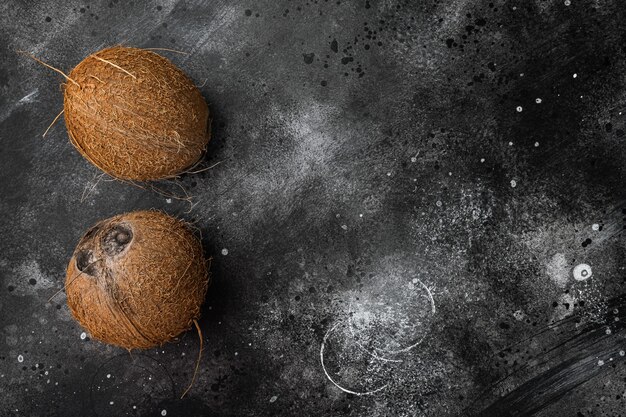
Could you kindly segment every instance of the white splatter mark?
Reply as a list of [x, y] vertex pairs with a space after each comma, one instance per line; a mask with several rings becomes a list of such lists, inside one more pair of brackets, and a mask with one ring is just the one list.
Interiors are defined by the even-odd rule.
[[272, 396], [269, 401], [270, 403], [274, 403], [277, 399], [278, 398], [275, 394], [275, 396]]
[[522, 310], [518, 310], [513, 313], [514, 318], [518, 321], [523, 321], [526, 316], [526, 315]]
[[566, 258], [564, 254], [560, 253], [556, 253], [545, 266], [546, 266], [546, 271], [548, 275], [556, 285], [562, 288], [566, 286], [569, 279], [569, 272], [568, 263]]
[[595, 223], [592, 226], [592, 230], [595, 231], [599, 231], [599, 226], [600, 228], [599, 224]]
[[571, 0], [565, 0], [564, 3], [565, 6], [570, 6], [571, 4]]
[[88, 335], [84, 332], [83, 331], [80, 335], [80, 339], [83, 340], [85, 340], [87, 336]]
[[603, 366], [605, 364], [603, 360], [599, 360], [598, 362], [598, 366]]
[[582, 264], [576, 265], [572, 271], [574, 279], [578, 281], [583, 281], [591, 277], [592, 275], [592, 270], [590, 266], [590, 265], [583, 263]]
[[510, 183], [511, 187], [514, 188], [515, 188], [517, 184], [516, 180], [511, 180]]
[[540, 104], [542, 103], [542, 99], [540, 98], [536, 98], [535, 100], [536, 104]]
[[28, 103], [32, 102], [35, 97], [37, 97], [38, 93], [38, 89], [37, 88], [22, 98], [17, 102], [17, 104], [21, 104]]
[[574, 73], [573, 76], [573, 78], [577, 78], [578, 75], [576, 74], [578, 73]]
[[[347, 308], [350, 313], [350, 317], [348, 321], [350, 332], [354, 338], [356, 344], [369, 354], [377, 359], [390, 362], [403, 362], [400, 360], [387, 358], [370, 351], [359, 342], [354, 330], [354, 320], [358, 318], [362, 319], [367, 323], [373, 321], [374, 318], [372, 313], [368, 311], [362, 312], [353, 312], [352, 307], [352, 301]], [[413, 343], [412, 344], [396, 349], [387, 349], [374, 346], [374, 350], [387, 355], [395, 355], [406, 352], [418, 346], [423, 341], [427, 334], [424, 334]], [[434, 315], [436, 311], [435, 304], [435, 300], [429, 288], [418, 278], [413, 278], [410, 285], [414, 288], [416, 287], [412, 284], [419, 284], [426, 292], [430, 306], [431, 314]]]
[[442, 205], [442, 203], [439, 199], [436, 203], [437, 208], [438, 207], [441, 207]]
[[610, 335], [612, 332], [610, 328], [608, 328], [605, 330], [605, 334]]
[[539, 147], [539, 142], [535, 142], [534, 146], [537, 147]]
[[393, 174], [391, 172], [387, 172], [387, 176], [391, 177], [390, 176]]
[[341, 226], [342, 229], [346, 231], [348, 230], [348, 226], [344, 224], [344, 225]]
[[619, 354], [620, 356], [624, 356], [626, 355], [626, 351], [622, 350], [620, 350]]
[[513, 142], [511, 140], [508, 144], [509, 146], [513, 146]]
[[166, 201], [167, 204], [171, 204], [172, 203], [172, 199], [171, 198], [167, 198]]
[[167, 410], [165, 409], [164, 408], [161, 412], [161, 416], [166, 416], [167, 414]]
[[517, 106], [516, 109], [517, 112], [522, 112], [523, 110], [522, 106]]
[[18, 355], [17, 360], [20, 364], [21, 363], [25, 360], [24, 359], [23, 355], [19, 354], [21, 355]]
[[411, 162], [414, 163], [418, 160], [417, 159], [416, 157], [411, 157]]
[[107, 374], [106, 376], [109, 380], [111, 378], [111, 374]]
[[224, 256], [228, 255], [229, 252], [228, 249], [224, 248], [221, 250], [221, 254]]
[[325, 365], [324, 359], [324, 355], [325, 345], [327, 341], [330, 334], [339, 326], [340, 322], [338, 322], [327, 331], [323, 338], [320, 349], [320, 360], [322, 368], [328, 380], [334, 385], [342, 391], [351, 394], [359, 396], [370, 395], [374, 394], [381, 391], [386, 388], [390, 384], [386, 384], [372, 391], [360, 392], [353, 391], [349, 389], [345, 388], [341, 386], [336, 382], [333, 379], [328, 372]]

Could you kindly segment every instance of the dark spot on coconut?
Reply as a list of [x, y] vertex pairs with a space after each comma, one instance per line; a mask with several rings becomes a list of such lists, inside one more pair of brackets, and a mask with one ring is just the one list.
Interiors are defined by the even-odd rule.
[[8, 291], [11, 292], [15, 290], [15, 287], [13, 285], [9, 285], [7, 288]]
[[98, 224], [89, 229], [83, 236], [80, 241], [79, 245], [81, 245], [92, 239], [96, 233], [100, 230], [100, 225]]
[[102, 238], [102, 247], [105, 253], [110, 256], [113, 256], [121, 253], [132, 240], [133, 236], [132, 231], [129, 226], [123, 224], [119, 224], [112, 227]]
[[93, 258], [93, 254], [91, 250], [80, 250], [76, 255], [76, 268], [80, 271], [89, 275], [94, 275], [95, 271], [94, 263]]
[[34, 278], [30, 278], [32, 279], [29, 279], [29, 284], [33, 286], [37, 284], [37, 282]]

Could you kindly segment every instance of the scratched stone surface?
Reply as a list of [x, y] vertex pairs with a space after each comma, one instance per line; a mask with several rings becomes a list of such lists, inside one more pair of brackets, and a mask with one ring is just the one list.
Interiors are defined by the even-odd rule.
[[[626, 213], [626, 4], [620, 0], [441, 0], [108, 1], [85, 2], [53, 0], [38, 2], [12, 0], [0, 2], [0, 416], [624, 416], [626, 393], [626, 239], [624, 233]], [[71, 317], [62, 290], [65, 267], [80, 236], [96, 221], [122, 212], [155, 207], [194, 223], [200, 229], [207, 254], [211, 256], [213, 277], [200, 322], [205, 346], [195, 384], [183, 400], [179, 397], [191, 379], [200, 341], [193, 331], [158, 349], [129, 352], [94, 341]], [[25, 51], [66, 72], [92, 52], [115, 44], [176, 50], [159, 52], [184, 70], [199, 87], [213, 111], [212, 137], [202, 172], [142, 188], [105, 178], [72, 148], [62, 120], [41, 136], [62, 108], [62, 76], [16, 51]], [[191, 195], [191, 203], [162, 195], [164, 191]]]

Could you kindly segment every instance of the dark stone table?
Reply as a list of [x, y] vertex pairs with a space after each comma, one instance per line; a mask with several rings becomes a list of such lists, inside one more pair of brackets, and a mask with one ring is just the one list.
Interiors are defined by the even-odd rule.
[[[11, 0], [0, 3], [0, 416], [508, 416], [624, 416], [625, 395], [626, 179], [626, 4], [620, 0], [461, 0], [439, 1], [357, 0], [97, 2]], [[193, 330], [159, 349], [129, 352], [94, 341], [71, 317], [63, 291], [48, 301], [63, 286], [65, 267], [80, 236], [96, 221], [128, 210], [157, 208], [194, 223], [201, 230], [207, 254], [211, 254], [213, 279], [200, 320], [205, 346], [197, 380], [184, 400], [179, 397], [191, 379], [200, 341]], [[188, 73], [204, 94], [214, 114], [213, 135], [204, 164], [211, 170], [140, 188], [104, 177], [72, 148], [62, 120], [41, 136], [62, 107], [61, 76], [16, 51], [27, 51], [66, 72], [92, 52], [116, 44], [177, 50], [160, 52]], [[161, 195], [185, 190], [192, 203]]]

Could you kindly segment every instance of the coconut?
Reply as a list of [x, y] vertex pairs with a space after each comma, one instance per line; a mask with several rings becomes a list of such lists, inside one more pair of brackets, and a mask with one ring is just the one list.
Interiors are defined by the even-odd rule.
[[156, 180], [175, 176], [184, 172], [198, 162], [205, 150], [210, 137], [209, 126], [209, 109], [199, 90], [183, 72], [167, 59], [149, 50], [118, 46], [101, 50], [85, 58], [68, 75], [64, 90], [64, 117], [71, 142], [84, 157], [107, 174], [120, 179], [141, 181]]
[[131, 350], [137, 348], [147, 349], [172, 340], [181, 333], [189, 329], [200, 316], [200, 308], [205, 296], [209, 279], [208, 268], [200, 242], [184, 222], [158, 211], [138, 211], [116, 216], [99, 222], [82, 237], [68, 265], [65, 286], [68, 306], [76, 320], [96, 339]]

